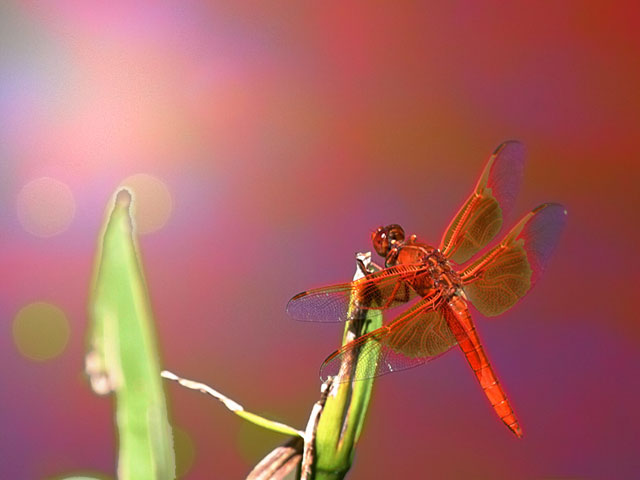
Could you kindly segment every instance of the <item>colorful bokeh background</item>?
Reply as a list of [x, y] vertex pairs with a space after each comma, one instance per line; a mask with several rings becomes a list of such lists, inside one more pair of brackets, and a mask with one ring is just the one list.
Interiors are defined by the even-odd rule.
[[[347, 6], [340, 2], [68, 2], [2, 1], [0, 9], [0, 478], [31, 479], [83, 471], [116, 474], [111, 399], [94, 397], [82, 372], [87, 332], [86, 305], [98, 234], [107, 200], [120, 183], [132, 184], [139, 196], [140, 245], [156, 318], [163, 365], [179, 374], [207, 382], [253, 410], [301, 428], [319, 392], [318, 366], [340, 341], [341, 325], [296, 323], [285, 315], [286, 300], [302, 289], [351, 278], [355, 251], [369, 250], [369, 233], [381, 224], [396, 223], [434, 243], [476, 181], [487, 155], [504, 139], [518, 138], [528, 145], [529, 159], [515, 218], [543, 201], [562, 201], [569, 211], [569, 225], [541, 282], [517, 307], [497, 319], [475, 318], [484, 344], [521, 420], [525, 436], [518, 441], [494, 415], [460, 353], [455, 350], [429, 365], [379, 379], [350, 478], [640, 478], [640, 306], [638, 302], [639, 238], [640, 13], [637, 2], [427, 2], [417, 6], [364, 2]], [[186, 479], [239, 478], [284, 438], [244, 423], [207, 397], [172, 384], [166, 386], [180, 445], [179, 460]]]

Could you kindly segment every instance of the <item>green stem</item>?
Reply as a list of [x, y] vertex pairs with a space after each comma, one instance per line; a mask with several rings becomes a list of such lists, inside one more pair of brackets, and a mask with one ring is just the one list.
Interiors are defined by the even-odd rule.
[[[315, 480], [331, 480], [344, 478], [352, 463], [356, 443], [361, 433], [368, 406], [370, 402], [374, 379], [370, 378], [351, 382], [353, 372], [358, 370], [358, 363], [361, 359], [344, 358], [341, 371], [344, 376], [335, 383], [328, 397], [318, 425], [316, 445]], [[382, 325], [382, 314], [375, 310], [364, 310], [358, 307], [352, 297], [349, 315], [350, 320], [345, 327], [342, 346], [359, 336], [374, 330]], [[369, 271], [373, 270], [370, 261], [370, 254], [358, 254], [359, 267], [354, 277], [354, 281], [365, 275], [360, 265], [362, 265]]]

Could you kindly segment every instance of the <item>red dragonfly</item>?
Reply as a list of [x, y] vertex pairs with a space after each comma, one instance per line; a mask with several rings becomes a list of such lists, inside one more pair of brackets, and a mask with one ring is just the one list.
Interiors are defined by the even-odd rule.
[[394, 224], [379, 228], [372, 235], [373, 248], [385, 259], [385, 268], [355, 281], [309, 290], [298, 294], [289, 301], [287, 311], [295, 320], [331, 322], [347, 320], [350, 298], [355, 298], [357, 306], [366, 309], [388, 309], [418, 298], [416, 303], [387, 324], [347, 344], [328, 357], [320, 370], [323, 377], [337, 374], [342, 361], [358, 358], [352, 378], [359, 380], [417, 366], [433, 359], [459, 345], [490, 403], [498, 416], [517, 437], [522, 437], [522, 431], [511, 406], [487, 358], [468, 308], [469, 300], [484, 316], [496, 316], [506, 311], [528, 292], [541, 275], [565, 225], [567, 212], [561, 204], [544, 203], [525, 215], [498, 244], [474, 261], [469, 261], [496, 236], [513, 204], [522, 179], [525, 150], [520, 142], [510, 141], [500, 145], [489, 158], [476, 186], [451, 222], [437, 248], [421, 241], [414, 235], [407, 238], [402, 227]]

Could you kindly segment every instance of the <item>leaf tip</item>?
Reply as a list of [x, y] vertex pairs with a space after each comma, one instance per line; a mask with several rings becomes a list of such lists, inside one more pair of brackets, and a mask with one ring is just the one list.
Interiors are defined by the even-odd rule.
[[126, 208], [130, 207], [132, 199], [132, 193], [127, 187], [123, 187], [117, 191], [115, 199], [115, 203], [117, 207], [122, 207]]

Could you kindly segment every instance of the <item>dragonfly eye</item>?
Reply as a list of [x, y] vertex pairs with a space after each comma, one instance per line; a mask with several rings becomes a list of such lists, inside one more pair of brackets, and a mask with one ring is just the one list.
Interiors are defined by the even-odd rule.
[[388, 237], [391, 244], [404, 241], [405, 237], [405, 233], [402, 227], [396, 224], [393, 224], [386, 227], [388, 233]]
[[386, 229], [385, 227], [379, 227], [372, 235], [372, 243], [375, 250], [379, 255], [386, 258], [387, 254], [389, 251], [390, 247]]
[[386, 258], [390, 250], [394, 243], [404, 241], [405, 235], [404, 231], [401, 226], [394, 224], [384, 227], [380, 227], [373, 233], [372, 238], [373, 247], [379, 255]]

